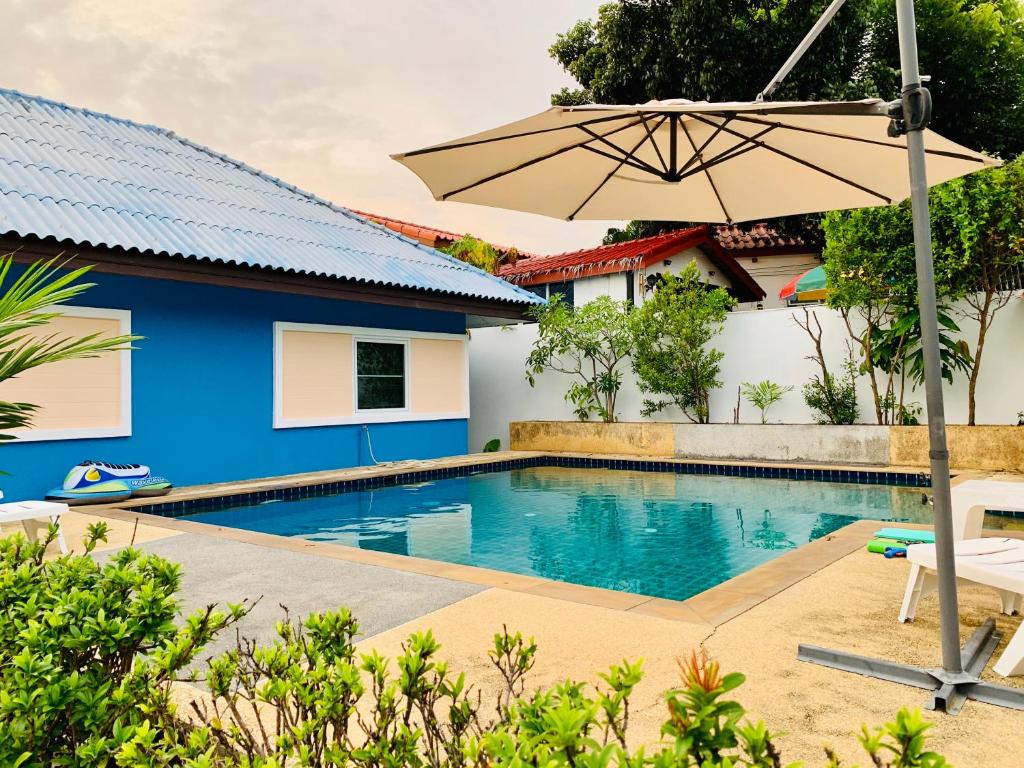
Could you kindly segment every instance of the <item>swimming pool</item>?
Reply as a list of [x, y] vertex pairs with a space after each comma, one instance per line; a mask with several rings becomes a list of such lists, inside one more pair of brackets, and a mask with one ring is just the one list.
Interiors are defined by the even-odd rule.
[[745, 478], [607, 469], [535, 466], [291, 500], [272, 499], [186, 515], [188, 520], [542, 577], [565, 582], [683, 600], [860, 518], [928, 522], [931, 508], [922, 505], [919, 488], [783, 479]]

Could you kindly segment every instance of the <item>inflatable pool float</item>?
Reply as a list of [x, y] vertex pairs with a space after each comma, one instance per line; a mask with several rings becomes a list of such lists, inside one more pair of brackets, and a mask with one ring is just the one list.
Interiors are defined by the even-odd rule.
[[66, 476], [61, 487], [52, 490], [47, 494], [46, 499], [59, 500], [71, 504], [107, 503], [120, 501], [132, 496], [146, 497], [163, 495], [169, 492], [172, 484], [165, 478], [151, 475], [149, 467], [141, 464], [121, 464], [91, 460], [84, 460], [72, 468]]
[[902, 546], [899, 541], [893, 539], [875, 538], [868, 542], [867, 547], [867, 551], [870, 553], [884, 554], [887, 549]]
[[118, 464], [93, 460], [83, 460], [73, 467], [66, 476], [63, 482], [63, 488], [67, 490], [81, 488], [96, 483], [134, 478], [144, 478], [150, 474], [149, 467], [139, 464]]
[[124, 500], [130, 497], [132, 493], [127, 483], [123, 480], [110, 480], [91, 484], [83, 487], [69, 489], [60, 487], [53, 489], [46, 494], [46, 500], [61, 501], [70, 505], [107, 503]]
[[935, 543], [935, 534], [931, 531], [911, 529], [895, 528], [884, 528], [874, 532], [875, 538], [880, 538], [891, 539], [896, 541], [910, 544], [915, 543]]
[[130, 490], [133, 497], [147, 497], [162, 496], [170, 492], [172, 486], [170, 482], [165, 478], [157, 476], [148, 475], [140, 478], [130, 478], [125, 481]]

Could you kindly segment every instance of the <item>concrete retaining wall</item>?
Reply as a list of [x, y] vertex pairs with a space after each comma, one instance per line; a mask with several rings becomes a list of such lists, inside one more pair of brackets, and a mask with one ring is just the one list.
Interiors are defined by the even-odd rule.
[[[1024, 472], [1024, 427], [1008, 426], [979, 426], [947, 425], [947, 437], [950, 453], [950, 464], [953, 469], [966, 469], [1017, 472]], [[918, 466], [929, 466], [927, 427], [890, 427], [890, 463], [895, 465]]]
[[890, 457], [889, 427], [866, 425], [834, 426], [813, 425], [675, 424], [674, 431], [676, 456], [699, 458], [847, 464], [888, 464]]
[[[928, 467], [927, 427], [891, 427], [871, 425], [828, 426], [824, 425], [697, 424], [621, 422], [610, 424], [595, 422], [544, 421], [540, 422], [511, 422], [510, 427], [511, 449], [599, 454], [827, 464], [853, 464]], [[952, 469], [1024, 472], [1024, 427], [1002, 426], [967, 426], [949, 425], [948, 434]]]
[[671, 457], [675, 455], [674, 448], [673, 425], [666, 423], [640, 423], [620, 422], [612, 424], [593, 422], [530, 421], [526, 422], [513, 422], [509, 425], [510, 445], [513, 450], [555, 451], [584, 453]]

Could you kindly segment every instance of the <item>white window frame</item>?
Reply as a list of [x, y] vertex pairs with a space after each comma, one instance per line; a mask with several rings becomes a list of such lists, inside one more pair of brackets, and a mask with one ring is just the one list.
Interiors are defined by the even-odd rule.
[[[468, 419], [470, 414], [469, 403], [469, 371], [468, 334], [460, 334], [410, 331], [351, 326], [301, 323], [277, 321], [273, 325], [274, 362], [273, 385], [273, 429], [309, 427], [458, 419]], [[285, 418], [283, 414], [283, 334], [288, 331], [341, 334], [352, 336], [352, 392], [351, 415], [335, 417]], [[415, 413], [412, 409], [413, 378], [411, 344], [414, 339], [429, 339], [461, 342], [463, 346], [463, 409], [455, 412]], [[359, 341], [403, 344], [405, 348], [405, 407], [400, 409], [358, 409], [357, 345]]]
[[[120, 355], [120, 423], [114, 426], [106, 427], [38, 429], [30, 428], [8, 431], [15, 438], [10, 442], [34, 442], [99, 438], [127, 437], [132, 436], [131, 350], [127, 349], [107, 354]], [[131, 335], [131, 311], [127, 310], [67, 305], [62, 305], [53, 309], [60, 314], [70, 317], [107, 319], [120, 321], [119, 335]]]

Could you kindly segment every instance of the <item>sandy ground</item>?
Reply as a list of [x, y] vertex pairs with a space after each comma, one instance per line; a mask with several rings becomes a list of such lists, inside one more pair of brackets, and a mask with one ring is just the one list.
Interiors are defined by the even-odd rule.
[[[862, 723], [879, 724], [892, 718], [899, 706], [920, 707], [925, 699], [924, 692], [796, 661], [797, 643], [806, 642], [928, 666], [939, 666], [936, 597], [923, 599], [916, 623], [902, 626], [895, 622], [909, 566], [857, 551], [714, 630], [710, 626], [677, 622], [493, 589], [366, 640], [363, 644], [394, 656], [410, 631], [431, 628], [444, 646], [443, 655], [486, 692], [493, 690], [499, 681], [485, 654], [494, 632], [503, 624], [537, 637], [540, 658], [528, 681], [534, 688], [568, 677], [596, 681], [596, 673], [622, 658], [645, 660], [646, 678], [636, 692], [632, 733], [639, 743], [656, 739], [664, 713], [663, 692], [677, 684], [676, 658], [702, 643], [727, 671], [743, 671], [748, 682], [736, 693], [752, 719], [762, 719], [777, 733], [785, 761], [806, 760], [809, 766], [824, 764], [822, 744], [831, 744], [846, 761], [867, 762], [854, 738]], [[935, 723], [931, 744], [957, 766], [1005, 766], [1017, 764], [1024, 749], [1024, 713], [968, 702], [959, 716], [929, 715]], [[962, 620], [965, 636], [999, 607], [994, 594], [978, 587], [961, 590]], [[996, 623], [1010, 635], [1021, 620], [1001, 616]]]

